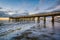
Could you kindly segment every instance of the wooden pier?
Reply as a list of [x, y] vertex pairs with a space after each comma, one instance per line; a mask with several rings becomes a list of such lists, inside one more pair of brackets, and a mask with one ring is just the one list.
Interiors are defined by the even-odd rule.
[[35, 22], [36, 17], [37, 19], [37, 23], [40, 23], [40, 17], [44, 17], [44, 28], [46, 26], [45, 22], [46, 24], [46, 17], [51, 16], [52, 18], [52, 22], [54, 26], [54, 17], [56, 16], [60, 16], [60, 12], [49, 12], [47, 13], [41, 13], [30, 15], [17, 17], [9, 17], [9, 21], [14, 21], [18, 22], [23, 21], [34, 21]]

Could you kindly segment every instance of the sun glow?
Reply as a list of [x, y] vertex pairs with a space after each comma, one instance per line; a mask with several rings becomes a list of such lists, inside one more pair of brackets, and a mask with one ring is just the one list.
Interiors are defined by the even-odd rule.
[[29, 13], [29, 15], [35, 14], [33, 13]]
[[12, 15], [14, 13], [10, 12], [9, 11], [9, 15]]
[[0, 17], [0, 20], [9, 20], [9, 18]]

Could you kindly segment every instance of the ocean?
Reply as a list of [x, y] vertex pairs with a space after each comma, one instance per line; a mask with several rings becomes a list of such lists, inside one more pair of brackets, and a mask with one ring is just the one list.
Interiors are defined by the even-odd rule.
[[[0, 21], [0, 24], [3, 24], [1, 25], [0, 26], [0, 40], [60, 40], [60, 23], [58, 22], [54, 22], [54, 25], [52, 24], [51, 19], [47, 19], [46, 23], [44, 26], [44, 21], [42, 20], [40, 20], [40, 23], [34, 22], [35, 21], [23, 22], [19, 23], [21, 22], [14, 22], [4, 21]], [[43, 27], [45, 26], [45, 28]]]

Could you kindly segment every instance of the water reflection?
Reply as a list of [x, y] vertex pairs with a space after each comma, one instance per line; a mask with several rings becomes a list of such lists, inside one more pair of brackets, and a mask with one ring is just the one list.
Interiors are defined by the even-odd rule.
[[[37, 25], [39, 24], [38, 28], [40, 28], [40, 29], [31, 28], [30, 31], [27, 31], [27, 33], [26, 33], [26, 30], [25, 33], [22, 34], [25, 34], [26, 33], [26, 34], [29, 33], [29, 35], [31, 35], [33, 37], [34, 36], [35, 37], [36, 36], [37, 37], [39, 35], [39, 38], [41, 38], [41, 40], [43, 40], [44, 37], [45, 37], [45, 35], [47, 35], [47, 37], [49, 36], [50, 39], [53, 37], [53, 35], [55, 35], [57, 26], [60, 26], [60, 24], [59, 25], [57, 25], [57, 23], [54, 22], [54, 21], [52, 22], [50, 21], [50, 22], [49, 21], [43, 21], [43, 24], [41, 20], [40, 23], [38, 23]], [[41, 27], [42, 27], [46, 29], [46, 28], [50, 28], [48, 30], [49, 31], [49, 34], [45, 34], [45, 32], [44, 31], [46, 31], [45, 29], [44, 31], [40, 31], [42, 28]], [[21, 27], [23, 27], [23, 31], [25, 28], [29, 28], [29, 26], [28, 25], [24, 25], [24, 27], [22, 26], [21, 25], [23, 25], [23, 23], [21, 23], [21, 25], [20, 25], [20, 23], [18, 24], [17, 25], [21, 26]], [[11, 27], [11, 25], [10, 25], [11, 28], [14, 28], [14, 26], [16, 26], [16, 28], [18, 27], [18, 29], [15, 29], [19, 35], [21, 31], [20, 31], [18, 26], [16, 26], [16, 24], [13, 26], [13, 27]], [[29, 24], [30, 26], [33, 25], [32, 23], [31, 25], [28, 22], [24, 24]], [[52, 32], [50, 33], [50, 30], [52, 29]], [[21, 36], [26, 37], [24, 35]], [[16, 36], [18, 38], [18, 36], [21, 37], [18, 35], [18, 36]], [[41, 26], [41, 23], [42, 23], [42, 26]], [[13, 33], [16, 33], [16, 32], [13, 32]], [[30, 32], [33, 32], [30, 34]], [[52, 36], [49, 35], [51, 34]], [[19, 30], [18, 32], [17, 30]], [[35, 40], [34, 38], [33, 40]], [[10, 36], [8, 33], [9, 36]], [[13, 35], [10, 35], [13, 36]], [[11, 38], [9, 37], [9, 38]], [[37, 38], [37, 39], [39, 39]], [[56, 24], [56, 25], [55, 25]], [[56, 25], [57, 25], [57, 26]], [[26, 26], [26, 27], [25, 26]], [[28, 26], [28, 27], [27, 26]], [[37, 26], [36, 26], [37, 27]], [[11, 33], [12, 34], [12, 33]], [[33, 34], [32, 34], [33, 33]], [[44, 34], [44, 35], [43, 34]], [[7, 37], [8, 37], [8, 36]], [[56, 37], [56, 36], [55, 36]], [[51, 38], [50, 37], [51, 37]], [[25, 40], [25, 39], [24, 39]], [[49, 39], [48, 40], [49, 40]]]
[[53, 20], [52, 25], [52, 29], [54, 34], [55, 32], [55, 24], [54, 26], [55, 22]]
[[44, 28], [46, 28], [46, 17], [44, 17]]
[[46, 21], [44, 21], [44, 28], [46, 28]]

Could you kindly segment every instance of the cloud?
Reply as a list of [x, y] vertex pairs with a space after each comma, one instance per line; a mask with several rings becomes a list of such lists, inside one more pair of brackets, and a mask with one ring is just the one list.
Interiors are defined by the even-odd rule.
[[13, 10], [10, 8], [6, 8], [0, 7], [0, 11], [4, 12], [6, 14], [10, 15], [15, 14], [15, 10]]
[[3, 9], [1, 6], [0, 9]]
[[[0, 12], [2, 12], [5, 14], [11, 15], [15, 14], [15, 11], [10, 8], [6, 8], [0, 7]], [[2, 13], [0, 13], [0, 14], [1, 14]]]
[[60, 9], [60, 5], [59, 5], [54, 8], [56, 9]]
[[60, 5], [60, 0], [57, 0], [57, 4], [55, 5]]
[[56, 6], [49, 10], [45, 10], [48, 12], [51, 12], [55, 10], [59, 10], [60, 12], [60, 5]]
[[60, 5], [57, 6], [50, 10], [59, 10], [60, 9]]
[[52, 6], [46, 9], [44, 9], [48, 12], [55, 11], [56, 10], [60, 11], [60, 0], [57, 0], [55, 4]]
[[51, 10], [55, 8], [55, 7], [60, 5], [60, 0], [56, 0], [54, 4], [55, 5], [53, 5], [50, 7], [45, 10]]

